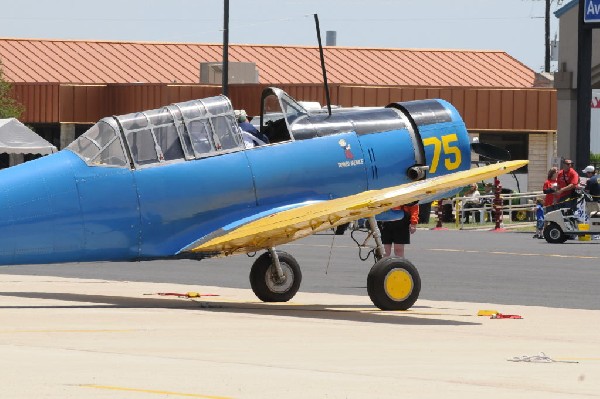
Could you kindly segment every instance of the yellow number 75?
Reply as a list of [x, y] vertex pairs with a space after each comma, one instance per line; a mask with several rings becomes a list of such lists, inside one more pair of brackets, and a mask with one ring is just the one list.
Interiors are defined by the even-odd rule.
[[445, 135], [440, 138], [434, 136], [423, 139], [424, 146], [433, 145], [433, 156], [429, 171], [431, 173], [435, 173], [438, 167], [442, 151], [444, 155], [444, 166], [448, 171], [456, 169], [461, 165], [461, 153], [458, 144], [458, 139], [457, 134], [453, 133]]

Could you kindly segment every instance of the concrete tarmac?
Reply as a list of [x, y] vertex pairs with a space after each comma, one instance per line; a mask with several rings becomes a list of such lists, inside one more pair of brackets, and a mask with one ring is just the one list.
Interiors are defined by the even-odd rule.
[[[250, 289], [228, 288], [167, 283], [125, 282], [57, 277], [0, 275], [0, 349], [0, 397], [13, 399], [30, 398], [126, 398], [426, 398], [600, 398], [600, 336], [597, 325], [600, 311], [458, 302], [420, 300], [407, 312], [384, 312], [375, 308], [366, 296], [327, 294], [300, 292], [290, 304], [258, 303]], [[163, 292], [185, 293], [190, 291], [220, 295], [192, 299], [155, 295]], [[524, 319], [494, 319], [476, 314], [483, 309], [518, 315]], [[551, 362], [514, 362], [507, 359], [536, 355], [543, 352]]]
[[[406, 249], [406, 256], [418, 269], [422, 282], [421, 300], [472, 302], [600, 310], [598, 291], [600, 284], [600, 240], [588, 241], [569, 240], [566, 244], [549, 244], [544, 240], [533, 239], [531, 233], [476, 231], [433, 231], [419, 229]], [[256, 259], [242, 255], [223, 258], [201, 260], [164, 260], [137, 262], [98, 262], [37, 265], [0, 266], [0, 274], [23, 275], [39, 275], [72, 278], [183, 284], [191, 284], [246, 289], [250, 288], [248, 275], [252, 264]], [[296, 258], [302, 270], [301, 292], [328, 293], [367, 296], [367, 275], [374, 262], [371, 256], [368, 261], [360, 262], [358, 248], [348, 233], [343, 236], [321, 233], [282, 246], [277, 249], [286, 251]], [[367, 233], [361, 233], [356, 236], [362, 243]]]

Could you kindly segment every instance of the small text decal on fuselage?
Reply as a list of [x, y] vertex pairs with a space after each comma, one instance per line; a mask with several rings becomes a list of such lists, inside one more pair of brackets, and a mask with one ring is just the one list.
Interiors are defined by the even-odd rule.
[[350, 167], [364, 164], [364, 159], [360, 158], [362, 159], [358, 159], [350, 160], [342, 162], [338, 162], [338, 167], [341, 168]]

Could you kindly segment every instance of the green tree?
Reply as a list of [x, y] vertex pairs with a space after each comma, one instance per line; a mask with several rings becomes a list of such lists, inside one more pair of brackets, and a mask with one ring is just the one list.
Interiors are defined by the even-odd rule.
[[3, 73], [3, 67], [0, 61], [0, 119], [15, 117], [13, 118], [19, 118], [24, 111], [23, 105], [17, 102], [11, 95], [11, 84], [5, 80]]

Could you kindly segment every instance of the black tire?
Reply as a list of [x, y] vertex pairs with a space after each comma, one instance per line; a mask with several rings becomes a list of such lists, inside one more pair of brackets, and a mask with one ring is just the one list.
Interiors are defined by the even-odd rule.
[[345, 231], [348, 229], [349, 225], [349, 223], [346, 223], [335, 227], [334, 232], [335, 235], [344, 235]]
[[367, 280], [367, 288], [369, 296], [375, 306], [382, 310], [407, 310], [415, 303], [418, 298], [421, 287], [421, 282], [419, 274], [414, 265], [407, 260], [402, 258], [389, 257], [376, 262], [369, 272]]
[[564, 243], [568, 238], [557, 223], [552, 222], [545, 226], [543, 231], [543, 235], [548, 243]]
[[281, 282], [277, 282], [272, 272], [272, 259], [269, 252], [264, 253], [258, 257], [252, 266], [250, 273], [250, 281], [251, 287], [256, 296], [264, 302], [286, 302], [293, 298], [299, 289], [302, 278], [302, 274], [298, 262], [289, 254], [283, 251], [277, 251], [278, 257], [285, 276], [285, 281]]

